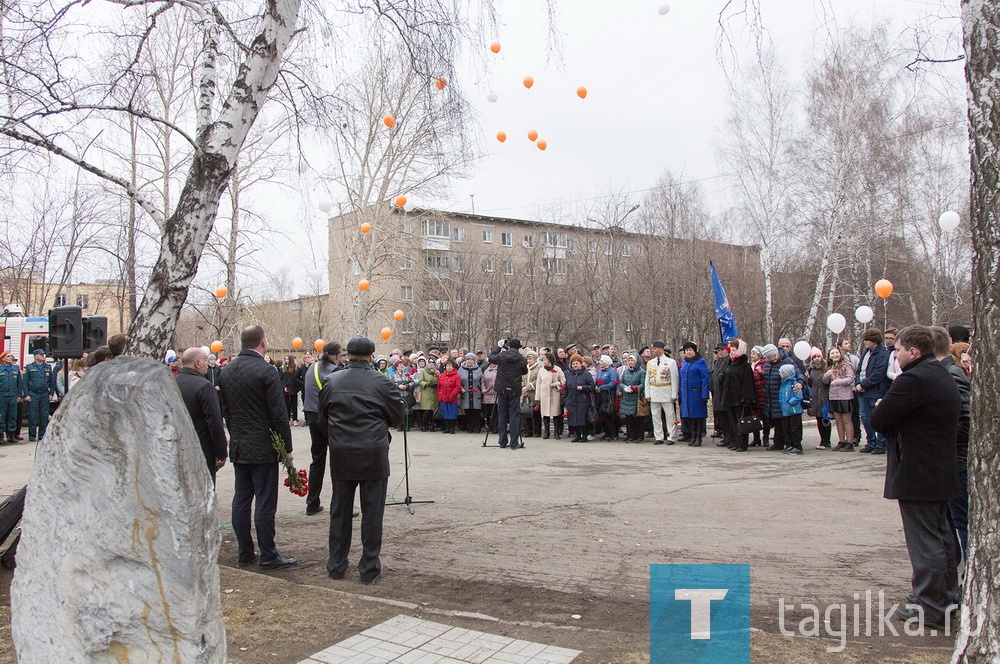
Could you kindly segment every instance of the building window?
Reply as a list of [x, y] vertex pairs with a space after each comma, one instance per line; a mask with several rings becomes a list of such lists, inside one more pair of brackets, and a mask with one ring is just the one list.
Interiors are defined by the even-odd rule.
[[450, 266], [449, 255], [442, 253], [436, 253], [428, 252], [425, 258], [427, 267], [431, 269], [448, 269]]
[[449, 227], [447, 222], [441, 219], [426, 219], [424, 222], [424, 235], [427, 237], [450, 238]]
[[525, 248], [534, 248], [534, 236], [530, 234], [526, 234], [528, 235], [524, 235], [523, 244]]
[[402, 285], [401, 288], [401, 301], [408, 302], [413, 301], [413, 287], [409, 285]]
[[406, 255], [401, 256], [400, 269], [403, 270], [411, 270], [413, 265], [413, 261], [411, 256]]
[[412, 231], [412, 223], [407, 221], [402, 223], [402, 229], [403, 233], [411, 233]]
[[508, 276], [512, 276], [514, 272], [513, 267], [512, 261], [508, 259], [504, 261], [503, 273]]
[[59, 307], [66, 306], [67, 302], [67, 298], [65, 294], [57, 294], [55, 298], [54, 306]]
[[525, 276], [529, 277], [533, 277], [534, 275], [533, 263], [530, 262], [526, 264], [525, 269]]
[[454, 332], [458, 334], [468, 334], [468, 323], [466, 319], [459, 318], [455, 322], [454, 328]]
[[491, 259], [485, 259], [483, 262], [483, 271], [487, 273], [491, 273], [494, 271], [493, 260]]
[[501, 242], [502, 246], [507, 247], [512, 247], [512, 233], [508, 232], [501, 232]]
[[542, 246], [548, 246], [560, 248], [569, 248], [569, 241], [566, 233], [558, 232], [541, 232], [541, 242]]
[[562, 276], [566, 276], [566, 264], [564, 260], [556, 258], [548, 258], [544, 260], [544, 268], [547, 273]]
[[453, 268], [456, 273], [464, 273], [464, 268], [463, 261], [461, 257], [457, 256], [453, 258]]
[[589, 252], [594, 253], [596, 253], [598, 244], [597, 240], [592, 239], [588, 241], [588, 248]]
[[89, 305], [89, 295], [85, 294], [79, 294], [76, 298], [76, 305], [82, 308], [87, 308]]
[[491, 244], [493, 241], [493, 232], [490, 230], [483, 230], [482, 235], [483, 243], [487, 243]]
[[621, 252], [622, 256], [626, 256], [627, 257], [631, 255], [629, 246], [627, 243], [623, 243], [621, 247]]
[[453, 235], [452, 238], [454, 242], [464, 242], [464, 228], [458, 227], [454, 227], [452, 230]]
[[612, 246], [611, 242], [605, 242], [604, 245], [604, 254], [610, 256], [612, 253]]

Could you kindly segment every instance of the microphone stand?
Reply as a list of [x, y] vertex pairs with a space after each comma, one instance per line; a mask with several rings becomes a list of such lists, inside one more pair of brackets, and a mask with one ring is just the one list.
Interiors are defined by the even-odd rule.
[[406, 494], [403, 501], [399, 501], [387, 502], [386, 505], [405, 505], [412, 516], [414, 512], [412, 504], [431, 504], [436, 501], [431, 500], [414, 500], [410, 494], [409, 475], [409, 463], [410, 459], [408, 451], [408, 437], [407, 435], [409, 427], [409, 409], [404, 402], [404, 473]]

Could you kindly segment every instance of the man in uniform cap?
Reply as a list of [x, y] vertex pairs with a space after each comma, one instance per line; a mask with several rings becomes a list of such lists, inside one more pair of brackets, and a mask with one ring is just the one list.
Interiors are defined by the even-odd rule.
[[[676, 361], [665, 355], [666, 344], [662, 341], [653, 341], [652, 358], [646, 363], [646, 379], [645, 392], [650, 404], [650, 412], [652, 419], [655, 445], [667, 444], [671, 445], [675, 443], [675, 437], [669, 434], [675, 420], [675, 410], [673, 406], [678, 398], [678, 369]], [[663, 421], [664, 416], [667, 420], [666, 430]], [[669, 403], [670, 409], [665, 408]]]
[[333, 489], [327, 570], [332, 579], [342, 579], [349, 565], [348, 557], [352, 538], [352, 514], [356, 490], [360, 487], [362, 556], [358, 567], [362, 583], [372, 584], [382, 573], [380, 556], [384, 510], [390, 469], [388, 453], [391, 439], [389, 428], [401, 425], [404, 415], [404, 405], [390, 378], [372, 369], [371, 360], [376, 346], [369, 338], [357, 336], [347, 343], [348, 363], [344, 370], [332, 374], [327, 378], [319, 395], [320, 418], [327, 423], [330, 452], [330, 476]]
[[22, 400], [23, 386], [23, 376], [15, 363], [13, 354], [5, 350], [0, 353], [0, 444], [5, 436], [8, 443], [16, 442], [17, 421], [19, 413], [19, 404]]
[[39, 348], [33, 352], [34, 362], [25, 367], [23, 383], [23, 401], [28, 404], [28, 431], [29, 441], [40, 440], [44, 435], [47, 427], [50, 411], [50, 399], [56, 396], [56, 382], [52, 367], [45, 362], [45, 349]]

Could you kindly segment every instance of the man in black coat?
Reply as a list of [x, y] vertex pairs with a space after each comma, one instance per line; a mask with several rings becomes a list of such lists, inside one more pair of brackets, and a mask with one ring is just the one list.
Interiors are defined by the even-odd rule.
[[216, 472], [225, 464], [227, 456], [227, 443], [219, 399], [214, 388], [205, 376], [207, 369], [206, 353], [201, 348], [193, 347], [185, 350], [181, 357], [182, 368], [176, 378], [177, 384], [198, 436], [214, 486], [216, 479]]
[[382, 573], [380, 558], [383, 519], [390, 467], [389, 463], [390, 427], [397, 427], [404, 419], [404, 403], [390, 378], [372, 369], [371, 358], [376, 346], [367, 337], [354, 337], [347, 343], [348, 361], [346, 368], [327, 377], [319, 394], [319, 416], [327, 425], [330, 453], [330, 477], [333, 490], [329, 539], [328, 573], [332, 579], [342, 579], [347, 569], [352, 535], [352, 516], [355, 493], [360, 486], [362, 556], [359, 563], [359, 573], [363, 583], [372, 584]]
[[897, 616], [904, 620], [923, 616], [923, 624], [940, 628], [950, 621], [959, 599], [956, 553], [948, 520], [948, 501], [959, 495], [957, 455], [956, 450], [961, 401], [958, 388], [945, 367], [935, 358], [933, 335], [930, 329], [921, 325], [913, 325], [901, 330], [896, 339], [897, 358], [902, 372], [870, 413], [871, 426], [885, 435], [889, 444], [884, 497], [898, 501], [906, 543], [912, 567], [912, 592], [906, 609], [897, 609]]
[[279, 470], [279, 459], [272, 442], [272, 431], [280, 436], [291, 460], [292, 440], [280, 374], [262, 358], [269, 348], [263, 328], [255, 325], [244, 328], [241, 333], [241, 353], [229, 363], [221, 374], [222, 409], [230, 436], [230, 459], [234, 467], [235, 491], [232, 506], [232, 524], [239, 546], [238, 564], [243, 567], [258, 559], [250, 529], [251, 507], [255, 500], [254, 523], [258, 539], [260, 567], [267, 569], [279, 569], [298, 564], [296, 559], [283, 557], [278, 552], [274, 542]]
[[497, 366], [497, 371], [494, 388], [497, 397], [498, 427], [499, 436], [498, 441], [501, 448], [509, 447], [516, 450], [519, 446], [520, 436], [520, 405], [522, 382], [521, 376], [528, 374], [527, 361], [520, 353], [521, 343], [519, 339], [513, 338], [508, 341], [504, 350], [499, 346], [495, 347], [489, 357], [489, 362]]

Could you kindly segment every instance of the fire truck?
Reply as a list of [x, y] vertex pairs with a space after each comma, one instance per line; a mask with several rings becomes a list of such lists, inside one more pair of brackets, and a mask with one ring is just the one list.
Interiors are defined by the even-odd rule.
[[9, 351], [13, 354], [17, 365], [22, 368], [33, 360], [32, 356], [35, 349], [42, 348], [48, 355], [49, 343], [49, 317], [24, 317], [21, 307], [17, 305], [8, 305], [0, 315], [0, 352]]

